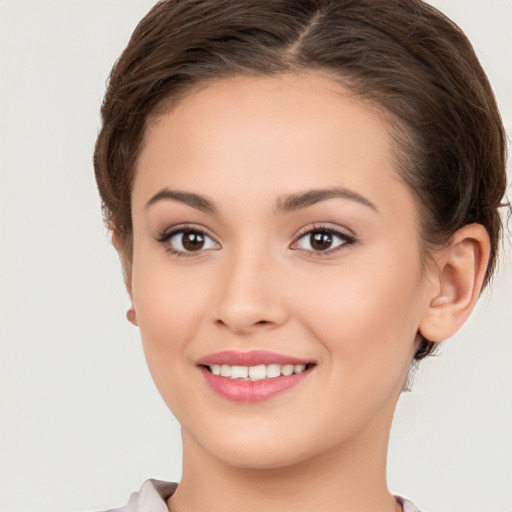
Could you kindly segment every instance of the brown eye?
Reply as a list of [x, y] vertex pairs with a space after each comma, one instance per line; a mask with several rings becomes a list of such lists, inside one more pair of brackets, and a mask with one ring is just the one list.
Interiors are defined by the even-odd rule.
[[185, 232], [181, 235], [182, 237], [182, 244], [185, 250], [190, 251], [196, 251], [202, 249], [205, 243], [205, 239], [202, 233], [194, 232]]
[[164, 245], [165, 250], [176, 255], [191, 255], [194, 253], [199, 254], [208, 249], [219, 249], [220, 245], [204, 232], [198, 229], [184, 229], [182, 228], [163, 235], [157, 240]]
[[313, 249], [319, 251], [324, 251], [330, 248], [333, 242], [333, 238], [332, 234], [325, 232], [314, 232], [310, 234], [310, 244]]
[[322, 253], [329, 254], [346, 245], [350, 245], [355, 243], [355, 238], [347, 234], [327, 226], [313, 229], [305, 233], [293, 244], [292, 248], [297, 248], [310, 253]]

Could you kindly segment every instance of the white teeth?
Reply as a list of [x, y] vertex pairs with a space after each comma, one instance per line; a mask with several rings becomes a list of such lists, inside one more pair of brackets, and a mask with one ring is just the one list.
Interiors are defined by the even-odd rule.
[[262, 380], [268, 378], [275, 378], [281, 376], [289, 376], [293, 374], [297, 374], [305, 371], [307, 365], [293, 365], [289, 364], [285, 365], [274, 364], [251, 366], [241, 366], [237, 365], [233, 366], [222, 364], [224, 365], [214, 364], [209, 366], [209, 368], [212, 374], [232, 379], [239, 379], [255, 381]]
[[257, 365], [259, 366], [255, 366], [249, 367], [248, 374], [250, 379], [252, 380], [256, 380], [265, 379], [267, 376], [266, 370], [266, 366], [264, 365]]
[[279, 377], [281, 374], [281, 365], [277, 364], [271, 364], [266, 366], [266, 374], [267, 378], [272, 378]]
[[281, 367], [281, 372], [284, 376], [288, 376], [293, 374], [294, 370], [294, 366], [292, 365], [285, 365]]
[[231, 369], [231, 373], [230, 378], [233, 379], [240, 379], [238, 378], [244, 379], [248, 377], [249, 373], [249, 367], [243, 366], [232, 366]]

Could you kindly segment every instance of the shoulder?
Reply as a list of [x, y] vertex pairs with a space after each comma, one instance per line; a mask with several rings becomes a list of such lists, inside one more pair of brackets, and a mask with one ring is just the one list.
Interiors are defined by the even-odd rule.
[[177, 487], [176, 483], [162, 481], [151, 479], [144, 482], [140, 490], [131, 494], [128, 502], [125, 506], [118, 508], [109, 510], [104, 512], [168, 512], [166, 501], [174, 492]]

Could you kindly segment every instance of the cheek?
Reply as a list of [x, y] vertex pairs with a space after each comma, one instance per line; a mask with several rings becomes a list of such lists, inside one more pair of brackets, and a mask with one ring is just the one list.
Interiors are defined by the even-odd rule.
[[[419, 306], [418, 291], [414, 284], [415, 271], [397, 267], [392, 271], [388, 266], [385, 273], [365, 268], [359, 273], [355, 267], [344, 270], [340, 268], [337, 276], [322, 280], [311, 279], [307, 284], [312, 292], [307, 300], [301, 300], [302, 319], [306, 328], [322, 346], [322, 361], [330, 370], [322, 374], [321, 388], [328, 391], [326, 397], [339, 396], [338, 408], [333, 429], [357, 429], [382, 407], [389, 407], [390, 414], [406, 378], [414, 352], [415, 336], [417, 331]], [[332, 402], [322, 404], [327, 409], [332, 408]], [[396, 278], [402, 274], [403, 282]]]
[[353, 368], [364, 366], [379, 367], [384, 363], [408, 365], [413, 350], [415, 337], [419, 323], [421, 304], [419, 281], [419, 268], [396, 257], [386, 258], [382, 256], [375, 261], [366, 261], [362, 258], [335, 269], [320, 279], [318, 275], [303, 282], [304, 286], [310, 290], [310, 294], [302, 294], [298, 306], [304, 312], [303, 318], [318, 339], [322, 340], [328, 352], [339, 362]]
[[139, 274], [134, 274], [133, 285], [133, 298], [146, 361], [153, 380], [164, 401], [172, 412], [179, 418], [183, 417], [183, 411], [187, 410], [193, 393], [183, 385], [195, 378], [194, 372], [193, 357], [190, 351], [190, 341], [196, 338], [201, 319], [204, 318], [203, 295], [198, 292], [200, 284], [193, 278], [184, 279], [183, 275], [169, 271], [168, 265], [154, 265], [139, 265]]
[[186, 349], [190, 340], [194, 338], [202, 318], [204, 318], [207, 301], [207, 294], [204, 289], [204, 278], [186, 268], [180, 269], [166, 264], [165, 257], [161, 260], [153, 258], [145, 260], [141, 257], [134, 265], [133, 282], [133, 300], [147, 361], [153, 375], [158, 384], [158, 374], [161, 370], [167, 374], [169, 368], [174, 367], [178, 371], [190, 359]]

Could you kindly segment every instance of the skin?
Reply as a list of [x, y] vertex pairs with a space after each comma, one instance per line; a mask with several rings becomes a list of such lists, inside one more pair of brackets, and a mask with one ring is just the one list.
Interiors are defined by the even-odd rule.
[[[147, 362], [160, 393], [181, 424], [184, 450], [183, 477], [168, 505], [171, 510], [249, 511], [308, 510], [400, 511], [386, 484], [386, 453], [393, 412], [416, 348], [418, 330], [437, 338], [457, 329], [471, 311], [477, 296], [485, 262], [485, 230], [476, 227], [456, 236], [452, 248], [439, 253], [426, 270], [421, 265], [416, 204], [397, 174], [397, 165], [383, 117], [328, 78], [312, 73], [265, 78], [239, 77], [222, 80], [192, 93], [149, 126], [134, 182], [132, 201], [134, 251], [126, 282], [134, 304], [130, 319], [140, 327]], [[261, 403], [240, 405], [220, 397], [207, 386], [196, 364], [199, 358], [223, 350], [267, 350], [315, 362], [315, 367], [300, 384]], [[207, 232], [205, 248], [179, 256], [181, 234], [162, 243], [161, 235], [182, 224]], [[284, 211], [287, 197], [313, 190], [344, 190], [342, 195]], [[205, 196], [214, 206], [214, 213], [174, 198], [151, 199], [166, 189]], [[340, 231], [329, 251], [312, 250], [309, 233], [324, 226]]]

